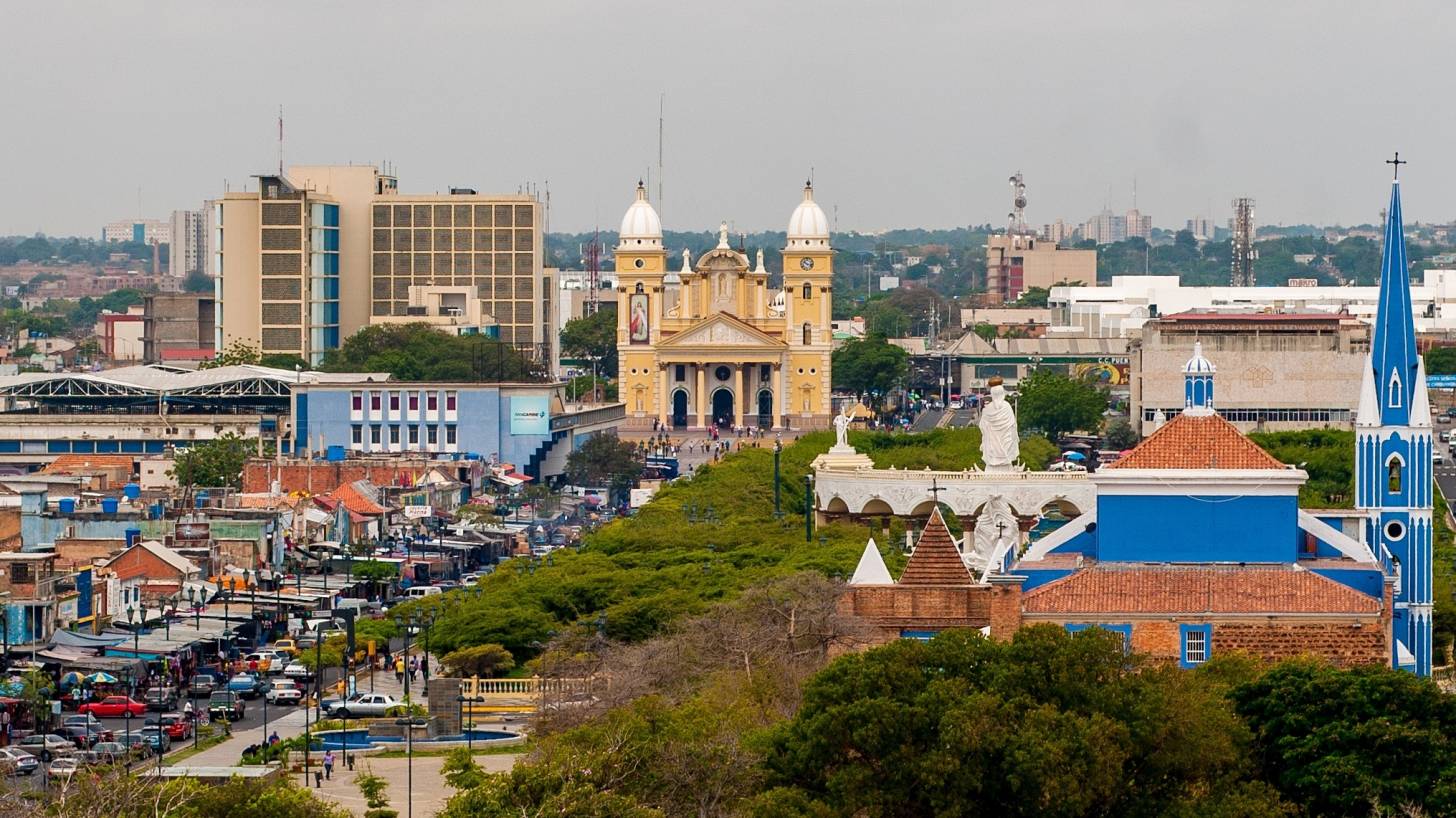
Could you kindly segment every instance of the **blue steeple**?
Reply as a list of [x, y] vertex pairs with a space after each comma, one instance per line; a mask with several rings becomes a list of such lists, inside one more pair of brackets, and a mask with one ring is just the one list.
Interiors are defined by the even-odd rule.
[[1214, 404], [1214, 376], [1217, 368], [1202, 354], [1201, 341], [1195, 341], [1193, 356], [1185, 363], [1183, 370], [1185, 386], [1185, 414], [1203, 415], [1212, 414]]
[[1403, 235], [1399, 184], [1397, 179], [1392, 185], [1391, 199], [1386, 221], [1380, 283], [1379, 308], [1374, 329], [1371, 360], [1382, 425], [1408, 425], [1415, 387], [1418, 359], [1413, 322], [1406, 251]]

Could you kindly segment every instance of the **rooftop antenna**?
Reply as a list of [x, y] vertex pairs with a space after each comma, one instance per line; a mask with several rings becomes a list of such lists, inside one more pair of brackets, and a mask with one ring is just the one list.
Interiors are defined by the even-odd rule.
[[280, 103], [278, 111], [278, 176], [283, 177], [284, 157], [284, 137], [283, 114], [283, 108]]

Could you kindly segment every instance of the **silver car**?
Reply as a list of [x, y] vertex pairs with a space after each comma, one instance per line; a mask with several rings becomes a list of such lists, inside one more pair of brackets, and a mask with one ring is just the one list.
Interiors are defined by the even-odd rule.
[[71, 757], [77, 749], [74, 743], [68, 738], [55, 734], [33, 734], [22, 739], [14, 746], [18, 749], [38, 758], [44, 762], [50, 762], [53, 758], [64, 757]]

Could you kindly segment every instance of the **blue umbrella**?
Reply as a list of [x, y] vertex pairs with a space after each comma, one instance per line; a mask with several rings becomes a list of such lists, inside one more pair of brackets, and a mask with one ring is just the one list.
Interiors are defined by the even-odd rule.
[[113, 684], [117, 682], [117, 677], [103, 671], [98, 671], [85, 678], [93, 683]]
[[1063, 452], [1064, 459], [1078, 461], [1084, 460], [1087, 458], [1082, 453], [1074, 451]]
[[82, 684], [84, 677], [80, 672], [72, 671], [63, 675], [60, 679], [60, 684], [63, 688], [67, 688]]

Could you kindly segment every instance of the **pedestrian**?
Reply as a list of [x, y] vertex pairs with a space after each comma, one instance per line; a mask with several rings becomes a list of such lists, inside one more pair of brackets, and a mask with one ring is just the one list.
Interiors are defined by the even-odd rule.
[[323, 758], [323, 764], [325, 776], [326, 779], [331, 779], [331, 776], [334, 764], [334, 755], [332, 750], [327, 750]]
[[268, 743], [270, 746], [275, 745], [280, 742], [280, 738], [275, 729], [275, 731], [268, 737]]
[[192, 701], [190, 698], [185, 702], [183, 713], [186, 721], [191, 722], [194, 720], [195, 716], [194, 706]]
[[397, 684], [402, 684], [405, 671], [405, 663], [402, 656], [397, 656], [395, 659], [394, 667]]

